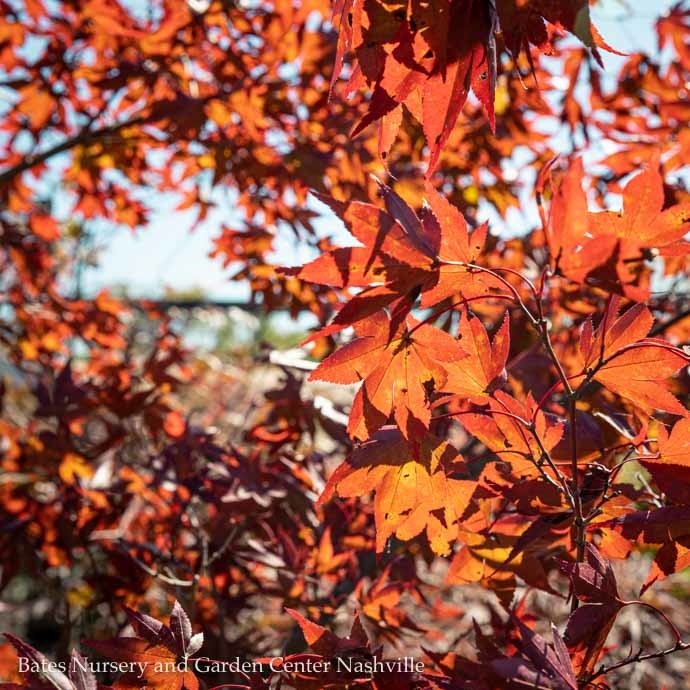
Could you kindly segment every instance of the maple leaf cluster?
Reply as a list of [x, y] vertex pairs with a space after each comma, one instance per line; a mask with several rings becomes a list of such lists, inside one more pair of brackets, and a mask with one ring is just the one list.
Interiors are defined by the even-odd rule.
[[[690, 647], [680, 571], [690, 565], [690, 303], [688, 299], [690, 8], [680, 1], [654, 23], [658, 52], [624, 54], [631, 46], [610, 47], [595, 26], [599, 4], [578, 0], [366, 0], [241, 2], [154, 0], [144, 8], [116, 0], [0, 0], [0, 113], [0, 548], [0, 622], [17, 613], [0, 651], [3, 688], [182, 688], [431, 690], [628, 687], [625, 675], [637, 663], [639, 688], [685, 686], [671, 663]], [[82, 282], [100, 227], [144, 232], [160, 198], [174, 199], [176, 212], [217, 228], [211, 254], [251, 291], [250, 307], [318, 321], [296, 360], [252, 346], [212, 354], [190, 344], [181, 319], [154, 301], [84, 293]], [[621, 622], [646, 615], [661, 631], [628, 651]], [[381, 671], [400, 649], [411, 649], [425, 670]], [[47, 642], [33, 627], [38, 612], [60, 632]], [[311, 261], [285, 267], [283, 248], [292, 243]], [[256, 661], [264, 669], [220, 669], [231, 658]]]

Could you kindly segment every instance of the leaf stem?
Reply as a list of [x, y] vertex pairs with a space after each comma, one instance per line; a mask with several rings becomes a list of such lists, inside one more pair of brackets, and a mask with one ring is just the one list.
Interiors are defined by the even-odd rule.
[[[531, 323], [536, 326], [537, 320], [529, 309], [525, 304], [516, 288], [507, 280], [500, 275], [494, 270], [471, 263], [463, 264], [473, 270], [486, 273], [501, 282], [511, 293], [516, 301]], [[536, 295], [534, 287], [530, 281], [523, 277], [523, 279], [527, 281], [531, 287], [532, 292]]]
[[494, 294], [490, 295], [480, 295], [459, 300], [441, 308], [433, 312], [426, 318], [414, 325], [408, 332], [408, 337], [412, 335], [419, 328], [432, 322], [445, 313], [461, 305], [474, 301], [481, 300], [496, 299], [511, 300], [513, 299], [512, 295]]
[[676, 626], [668, 617], [665, 613], [651, 603], [639, 600], [633, 600], [624, 602], [625, 605], [631, 605], [635, 604], [646, 607], [654, 612], [663, 619], [671, 630], [674, 636], [677, 645], [683, 643], [681, 634]]

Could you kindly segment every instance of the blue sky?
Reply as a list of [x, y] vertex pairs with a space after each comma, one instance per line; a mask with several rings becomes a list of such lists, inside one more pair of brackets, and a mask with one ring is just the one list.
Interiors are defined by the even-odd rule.
[[[175, 203], [163, 198], [157, 200], [150, 225], [133, 233], [129, 230], [108, 228], [98, 233], [96, 243], [104, 248], [100, 253], [100, 265], [86, 272], [83, 279], [84, 292], [91, 295], [103, 287], [126, 285], [130, 295], [155, 298], [163, 294], [167, 286], [180, 290], [199, 288], [210, 298], [244, 300], [249, 297], [249, 287], [227, 280], [232, 270], [223, 268], [220, 261], [209, 258], [213, 237], [217, 235], [220, 224], [233, 225], [232, 210], [226, 207], [211, 213], [208, 219], [193, 231], [188, 231], [193, 219], [193, 213], [173, 211]], [[657, 0], [642, 3], [634, 0], [604, 0], [593, 7], [593, 20], [607, 42], [620, 50], [653, 52], [657, 49], [653, 21], [675, 3], [671, 0]], [[603, 53], [607, 76], [614, 78], [625, 58]], [[324, 218], [321, 222], [323, 228], [340, 227], [339, 220]], [[297, 256], [287, 244], [281, 248], [281, 256]]]

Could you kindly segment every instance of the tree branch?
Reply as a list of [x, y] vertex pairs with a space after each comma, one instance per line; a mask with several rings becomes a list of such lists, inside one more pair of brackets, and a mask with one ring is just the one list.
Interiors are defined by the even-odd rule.
[[655, 325], [649, 334], [652, 338], [662, 334], [667, 330], [685, 319], [690, 317], [690, 307], [680, 312], [667, 321]]
[[91, 130], [87, 127], [78, 134], [61, 142], [46, 150], [25, 156], [20, 163], [0, 173], [0, 189], [8, 185], [18, 176], [30, 169], [47, 161], [58, 154], [65, 152], [77, 146], [92, 143], [104, 137], [118, 132], [128, 127], [143, 123], [145, 120], [144, 116], [137, 116], [129, 120], [111, 125], [95, 130]]
[[678, 641], [673, 647], [655, 652], [643, 654], [641, 649], [634, 655], [630, 655], [623, 660], [609, 666], [602, 666], [585, 680], [585, 685], [591, 684], [594, 679], [615, 670], [619, 669], [632, 663], [636, 663], [647, 660], [658, 658], [680, 651], [690, 648], [690, 644]]

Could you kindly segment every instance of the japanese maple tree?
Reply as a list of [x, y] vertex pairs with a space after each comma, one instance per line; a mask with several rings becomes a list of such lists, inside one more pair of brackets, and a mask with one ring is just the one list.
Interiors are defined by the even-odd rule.
[[[685, 687], [690, 677], [685, 568], [690, 566], [690, 242], [690, 105], [690, 6], [681, 0], [653, 22], [658, 46], [650, 53], [607, 43], [595, 19], [608, 0], [270, 0], [0, 0], [0, 291], [0, 569], [1, 688], [165, 688], [479, 690]], [[184, 336], [184, 322], [163, 302], [84, 292], [81, 278], [97, 228], [144, 233], [162, 198], [174, 198], [177, 212], [193, 210], [193, 225], [214, 224], [212, 255], [252, 292], [248, 308], [312, 319], [298, 358], [260, 345], [208, 353]], [[286, 245], [311, 260], [287, 261]], [[394, 665], [405, 654], [421, 666]]]

